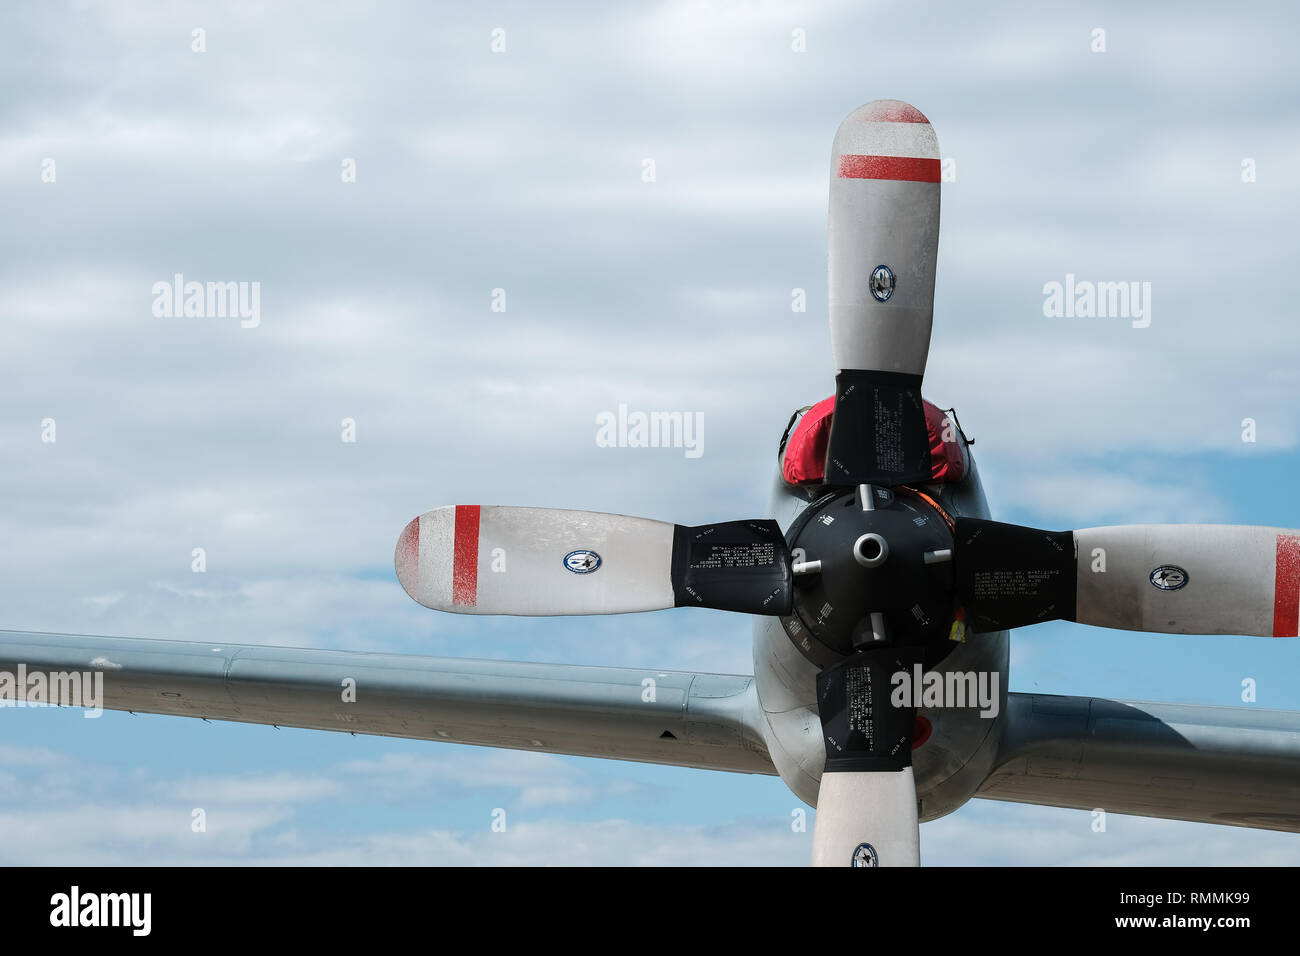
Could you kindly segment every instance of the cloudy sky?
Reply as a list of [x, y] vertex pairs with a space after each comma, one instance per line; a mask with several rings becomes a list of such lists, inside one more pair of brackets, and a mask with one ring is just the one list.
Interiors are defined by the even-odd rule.
[[[975, 447], [995, 517], [1054, 529], [1134, 521], [1208, 521], [1300, 527], [1295, 475], [1300, 439], [1300, 333], [1292, 310], [1300, 157], [1293, 11], [1277, 6], [1084, 4], [1066, 13], [1035, 4], [663, 3], [617, 4], [7, 4], [0, 13], [0, 267], [3, 628], [751, 673], [748, 621], [697, 611], [541, 622], [436, 616], [407, 599], [392, 575], [393, 542], [410, 517], [444, 503], [484, 502], [614, 511], [691, 524], [765, 514], [777, 439], [791, 410], [829, 395], [833, 382], [825, 308], [825, 216], [830, 142], [840, 119], [871, 98], [905, 98], [929, 115], [956, 180], [946, 183], [928, 398], [956, 408]], [[124, 714], [6, 710], [0, 718], [0, 862], [806, 863], [812, 837], [789, 826], [797, 802], [777, 779]], [[1258, 706], [1300, 710], [1300, 647], [1283, 640], [1136, 635], [1054, 624], [1014, 635], [1012, 690], [1240, 706], [1241, 680], [1257, 679]], [[924, 860], [934, 863], [1299, 863], [1300, 836], [1127, 818], [1093, 834], [1088, 813], [977, 802], [922, 829]], [[597, 447], [594, 417], [619, 406], [702, 414], [705, 452]], [[1151, 320], [1045, 318], [1043, 286], [1066, 278], [1151, 283]], [[186, 280], [260, 283], [260, 319], [156, 317], [153, 283]], [[507, 833], [489, 831], [493, 808], [511, 808]], [[208, 833], [190, 832], [194, 805], [208, 808]], [[207, 573], [190, 571], [196, 547], [207, 552]]]

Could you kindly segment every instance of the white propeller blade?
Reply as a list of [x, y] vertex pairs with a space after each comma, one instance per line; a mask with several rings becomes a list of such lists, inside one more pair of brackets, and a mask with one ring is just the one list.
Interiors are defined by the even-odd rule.
[[396, 573], [407, 594], [428, 608], [459, 613], [545, 616], [625, 613], [683, 606], [697, 606], [771, 615], [789, 614], [792, 594], [790, 554], [778, 524], [771, 520], [737, 521], [690, 527], [640, 518], [579, 511], [517, 507], [462, 505], [431, 510], [408, 524], [398, 540], [395, 555]]
[[940, 208], [940, 164], [937, 138], [926, 117], [908, 103], [879, 99], [856, 110], [839, 126], [832, 149], [828, 244], [829, 318], [837, 382], [836, 405], [826, 464], [827, 482], [838, 484], [876, 483], [892, 485], [929, 479], [929, 448], [920, 393], [931, 333]]
[[920, 866], [917, 800], [913, 770], [911, 766], [895, 771], [853, 772], [824, 772], [821, 781], [815, 822], [812, 861], [814, 866]]
[[1275, 528], [1217, 525], [1141, 525], [1075, 530], [1078, 560], [1075, 620], [1087, 624], [1121, 629], [1186, 634], [1233, 634], [1286, 637], [1297, 637], [1300, 602], [1300, 532]]
[[[857, 109], [844, 120], [833, 139], [828, 236], [829, 313], [835, 369], [866, 369], [922, 375], [926, 368], [932, 321], [940, 204], [940, 160], [936, 133], [922, 113], [900, 100], [876, 100]], [[885, 265], [893, 275], [893, 288], [886, 288], [888, 277], [872, 276], [877, 265]]]
[[916, 790], [911, 760], [911, 747], [915, 733], [915, 710], [910, 706], [897, 706], [890, 697], [894, 674], [920, 666], [924, 652], [920, 646], [869, 645], [817, 674], [818, 708], [827, 757], [820, 783], [813, 846], [814, 866], [919, 866], [919, 829]]
[[1051, 532], [977, 519], [956, 520], [955, 557], [958, 596], [975, 631], [990, 631], [1060, 618], [1110, 628], [1166, 633], [1221, 634], [1292, 637], [1300, 631], [1300, 532], [1286, 529], [1222, 525], [1138, 525]]
[[620, 613], [674, 607], [674, 593], [670, 576], [674, 528], [672, 524], [647, 519], [577, 511], [514, 507], [461, 505], [430, 510], [407, 525], [398, 542], [395, 559], [398, 578], [409, 595], [424, 606], [438, 610], [472, 614], [546, 615]]

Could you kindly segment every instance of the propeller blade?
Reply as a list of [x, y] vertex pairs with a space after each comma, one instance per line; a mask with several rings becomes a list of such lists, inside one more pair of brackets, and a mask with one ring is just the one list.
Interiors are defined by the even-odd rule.
[[811, 863], [815, 866], [919, 866], [919, 829], [914, 772], [910, 766], [898, 772], [824, 772], [819, 792]]
[[940, 206], [940, 165], [937, 138], [926, 117], [908, 104], [894, 100], [877, 100], [852, 112], [839, 127], [833, 143], [830, 182], [828, 254], [830, 332], [836, 373], [836, 402], [826, 461], [826, 483], [845, 485], [868, 483], [895, 485], [930, 480], [930, 454], [921, 389], [931, 334]]
[[817, 678], [818, 703], [827, 755], [817, 802], [812, 861], [814, 866], [919, 866], [918, 806], [910, 753], [915, 729], [915, 708], [895, 705], [891, 700], [891, 676], [898, 671], [909, 672], [922, 661], [923, 648], [904, 646], [865, 649], [822, 671]]
[[792, 597], [790, 553], [778, 524], [769, 520], [737, 521], [690, 527], [634, 517], [577, 511], [518, 507], [461, 505], [433, 509], [406, 525], [394, 553], [397, 575], [406, 592], [421, 605], [437, 610], [471, 614], [548, 615], [612, 614], [685, 606], [707, 607], [756, 614], [789, 615]]
[[956, 521], [955, 554], [958, 596], [973, 631], [999, 630], [1058, 618], [1117, 629], [1169, 633], [1296, 637], [1300, 628], [1300, 532], [1285, 529], [1222, 525], [1141, 525], [1084, 529], [1071, 532], [1050, 532], [964, 517]]

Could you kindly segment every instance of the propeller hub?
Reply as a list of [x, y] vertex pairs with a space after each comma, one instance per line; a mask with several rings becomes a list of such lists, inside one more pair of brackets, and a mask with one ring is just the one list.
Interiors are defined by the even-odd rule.
[[953, 645], [947, 640], [956, 605], [951, 561], [952, 531], [942, 513], [911, 490], [865, 486], [832, 490], [809, 506], [790, 527], [788, 538], [797, 560], [792, 615], [783, 619], [787, 632], [806, 657], [822, 667], [838, 662], [862, 647], [883, 643], [924, 647], [927, 667], [940, 660]]

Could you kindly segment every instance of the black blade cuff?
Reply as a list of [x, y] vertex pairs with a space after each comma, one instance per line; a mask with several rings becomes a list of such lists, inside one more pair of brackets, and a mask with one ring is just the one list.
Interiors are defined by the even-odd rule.
[[788, 615], [791, 611], [793, 590], [790, 552], [779, 525], [771, 520], [725, 522], [695, 527], [676, 525], [674, 531], [671, 576], [676, 606], [692, 606], [766, 615]]
[[971, 630], [978, 633], [1008, 629], [1055, 619], [1074, 620], [1076, 612], [1077, 564], [1073, 532], [1051, 532], [981, 519], [957, 518], [955, 525], [955, 568], [958, 599], [964, 609]]
[[826, 747], [825, 772], [899, 771], [911, 765], [916, 708], [906, 699], [897, 707], [892, 700], [894, 674], [904, 672], [911, 678], [914, 668], [921, 665], [925, 648], [912, 646], [865, 649], [820, 672], [817, 678], [818, 705]]
[[930, 481], [932, 475], [929, 438], [921, 392], [922, 376], [892, 372], [844, 369], [837, 374], [835, 406], [825, 466], [825, 483], [833, 485], [880, 484], [889, 486]]

